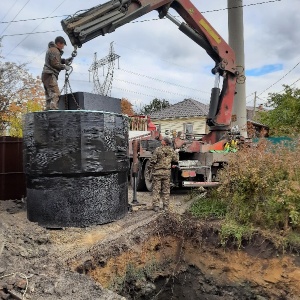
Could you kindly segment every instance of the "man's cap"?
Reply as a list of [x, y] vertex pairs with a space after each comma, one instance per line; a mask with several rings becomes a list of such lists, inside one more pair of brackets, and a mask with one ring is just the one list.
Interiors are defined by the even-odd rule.
[[55, 44], [60, 43], [67, 45], [65, 39], [61, 36], [59, 36], [55, 38]]
[[172, 145], [172, 141], [169, 137], [165, 137], [164, 136], [163, 141], [165, 141], [167, 145]]

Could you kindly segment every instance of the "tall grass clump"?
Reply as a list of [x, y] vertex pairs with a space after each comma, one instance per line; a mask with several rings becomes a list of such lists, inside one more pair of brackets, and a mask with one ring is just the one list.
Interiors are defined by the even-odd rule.
[[208, 194], [214, 201], [218, 200], [226, 205], [227, 209], [226, 218], [233, 220], [243, 225], [253, 225], [261, 228], [286, 230], [290, 228], [300, 230], [300, 146], [298, 142], [291, 147], [276, 145], [270, 145], [265, 142], [261, 142], [257, 147], [246, 148], [228, 156], [228, 164], [220, 171], [219, 176], [221, 184], [216, 191]]

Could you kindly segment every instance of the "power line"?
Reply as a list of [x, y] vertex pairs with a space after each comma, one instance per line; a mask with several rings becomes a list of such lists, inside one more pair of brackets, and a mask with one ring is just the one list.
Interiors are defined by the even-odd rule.
[[[157, 78], [153, 77], [143, 74], [120, 68], [116, 69], [124, 72], [129, 73], [136, 76], [147, 78], [151, 80], [157, 81], [162, 83], [175, 86], [193, 91], [198, 92], [209, 94], [211, 93], [209, 92], [203, 91], [198, 89], [170, 82]], [[44, 50], [37, 56], [24, 56], [27, 57], [31, 57], [32, 59], [29, 63], [33, 61], [35, 58], [39, 56], [45, 52], [45, 50]], [[89, 73], [80, 72], [79, 74], [84, 75], [89, 75]], [[176, 95], [186, 96], [190, 97], [191, 96], [181, 94], [173, 93]], [[152, 87], [147, 86], [147, 88], [151, 89], [158, 90]], [[119, 79], [116, 79], [114, 80], [124, 81], [126, 80]], [[31, 68], [35, 69], [39, 69], [36, 67], [31, 67]], [[203, 100], [205, 99], [198, 98], [197, 99]], [[130, 83], [135, 84], [132, 82], [126, 81]], [[168, 93], [170, 93], [170, 91], [165, 91]], [[164, 90], [159, 90], [161, 91], [163, 91]]]
[[268, 1], [259, 2], [255, 3], [242, 5], [230, 7], [231, 8], [226, 7], [228, 8], [219, 9], [207, 11], [202, 12], [202, 13], [206, 13], [222, 11], [227, 10], [239, 8], [254, 6], [265, 4], [277, 2], [281, 2], [283, 0], [270, 0]]
[[[157, 81], [162, 83], [175, 86], [186, 89], [196, 91], [194, 92], [199, 92], [203, 93], [210, 94], [210, 92], [208, 92], [193, 88], [181, 85], [163, 80], [158, 78], [152, 77], [151, 76], [135, 72], [121, 68], [116, 69], [119, 71], [119, 70], [136, 76], [147, 78], [151, 80]], [[165, 91], [157, 89], [152, 87], [147, 86], [143, 86], [151, 89], [156, 90], [164, 92], [170, 93], [169, 91]], [[134, 83], [129, 81], [127, 81], [120, 79], [114, 79], [117, 80], [122, 81], [133, 84], [138, 85], [139, 85], [138, 83]], [[175, 94], [183, 96], [188, 96], [186, 95], [174, 93]], [[82, 74], [89, 74], [87, 73], [79, 73]], [[198, 98], [196, 99], [200, 99], [202, 98]]]
[[281, 78], [271, 85], [258, 95], [259, 96], [261, 95], [272, 87], [283, 79], [297, 67], [300, 63], [299, 61], [296, 65], [283, 76]]
[[[248, 4], [243, 5], [235, 6], [228, 8], [229, 7], [218, 9], [210, 10], [201, 12], [201, 14], [209, 13], [214, 12], [224, 11], [227, 10], [240, 8], [254, 6], [271, 3], [277, 2], [281, 2], [283, 0], [272, 0], [268, 1], [265, 1], [256, 3]], [[161, 20], [160, 18], [155, 18], [151, 19], [138, 21], [134, 21], [130, 23], [139, 23], [152, 21]], [[181, 17], [179, 16], [173, 16], [176, 18]], [[163, 19], [165, 19], [164, 17]]]
[[[166, 90], [163, 90], [154, 88], [151, 86], [144, 85], [129, 81], [115, 78], [113, 79], [117, 81], [123, 82], [134, 85], [139, 86], [146, 89], [153, 90], [154, 90], [165, 93], [183, 97], [188, 98], [198, 99], [199, 100], [205, 101], [208, 99], [203, 99], [189, 95], [182, 94]], [[147, 94], [145, 94], [138, 92], [136, 92], [130, 91], [136, 94], [140, 94], [146, 96], [157, 97], [157, 94], [156, 96]], [[86, 80], [72, 79], [72, 81], [87, 82], [91, 82]], [[79, 74], [83, 74], [85, 73], [81, 73]], [[114, 88], [114, 87], [115, 86], [111, 87]], [[128, 91], [130, 90], [125, 90]], [[62, 80], [61, 78], [60, 80]], [[120, 87], [119, 89], [121, 89]]]
[[295, 84], [299, 81], [300, 81], [300, 78], [298, 79], [289, 86], [291, 86]]
[[61, 31], [63, 30], [55, 30], [51, 31], [47, 31], [35, 32], [23, 33], [17, 34], [3, 35], [3, 37], [19, 36], [26, 35], [38, 34], [43, 33], [56, 32]]
[[[115, 78], [113, 79], [119, 81], [134, 85], [145, 88], [161, 92], [175, 95], [185, 97], [191, 97], [190, 95], [181, 94], [179, 93], [173, 92], [166, 90], [159, 89], [155, 88], [145, 85], [129, 81]], [[204, 100], [198, 97], [193, 97], [195, 99]]]
[[[8, 55], [12, 52], [24, 41], [29, 37], [29, 34], [19, 42], [7, 55]], [[53, 13], [62, 5], [67, 1], [65, 0], [57, 6], [49, 15], [49, 16]], [[40, 24], [35, 27], [31, 33], [33, 33], [35, 29], [36, 30], [44, 21], [44, 19]], [[31, 0], [27, 0], [29, 1]]]
[[[19, 11], [15, 16], [12, 21], [15, 20], [15, 19], [21, 12], [25, 7], [31, 0], [28, 0]], [[10, 26], [11, 22], [8, 23], [8, 24], [0, 34], [0, 36], [4, 33], [9, 26]]]
[[[295, 84], [299, 81], [300, 81], [300, 78], [296, 80], [296, 81], [289, 85], [290, 86], [294, 85]], [[285, 89], [284, 89], [279, 92], [280, 93], [281, 93], [285, 91]]]
[[138, 76], [147, 78], [153, 80], [168, 84], [192, 90], [197, 91], [204, 93], [208, 93], [210, 92], [206, 92], [198, 89], [188, 87], [181, 85], [180, 85], [166, 81], [156, 78], [143, 74], [142, 74], [135, 72], [120, 68], [119, 70], [132, 74]]
[[[62, 15], [58, 16], [52, 16], [36, 18], [27, 19], [23, 19], [10, 21], [0, 21], [0, 25], [1, 24], [11, 23], [24, 22], [30, 21], [41, 20], [56, 18], [67, 17], [70, 15]], [[16, 0], [17, 3], [18, 0]], [[5, 17], [2, 19], [3, 20]]]
[[[223, 11], [233, 9], [245, 7], [255, 6], [265, 4], [283, 1], [281, 0], [271, 0], [269, 1], [265, 1], [256, 3], [248, 4], [237, 6], [218, 9], [205, 11], [201, 12], [203, 14], [207, 13]], [[14, 20], [10, 21], [0, 22], [0, 24], [10, 23], [23, 22], [29, 21], [42, 20], [54, 18], [64, 17], [68, 17], [70, 15], [61, 15], [59, 16], [55, 16], [49, 17], [51, 16], [46, 17], [34, 18], [28, 19]], [[163, 20], [159, 18], [153, 18], [151, 19], [135, 21], [130, 22], [132, 23], [139, 23], [152, 21]], [[176, 17], [181, 17], [179, 16], [173, 16]], [[12, 35], [7, 35], [10, 36], [14, 36]], [[21, 34], [17, 34], [15, 35], [19, 35]], [[164, 18], [162, 19], [167, 19], [165, 18]]]
[[9, 21], [7, 22], [2, 22], [9, 13], [13, 7], [14, 7], [18, 0], [16, 0], [13, 5], [12, 5], [4, 16], [1, 20], [0, 24], [1, 23], [9, 23]]

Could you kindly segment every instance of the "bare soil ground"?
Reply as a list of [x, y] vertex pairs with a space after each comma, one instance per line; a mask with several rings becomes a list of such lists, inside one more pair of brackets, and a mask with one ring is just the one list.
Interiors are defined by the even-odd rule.
[[[152, 204], [150, 192], [138, 193], [138, 201], [143, 205], [134, 207], [132, 212], [121, 220], [107, 224], [85, 228], [68, 228], [61, 230], [48, 230], [28, 221], [24, 202], [9, 200], [0, 202], [0, 299], [19, 299], [50, 300], [61, 299], [65, 300], [96, 299], [149, 299], [159, 293], [160, 299], [169, 299], [172, 292], [175, 299], [288, 299], [295, 300], [300, 299], [300, 256], [277, 253], [273, 247], [257, 239], [257, 244], [252, 247], [245, 245], [244, 251], [221, 248], [215, 233], [218, 224], [213, 222], [198, 223], [187, 218], [184, 224], [177, 216], [185, 211], [191, 202], [190, 191], [174, 190], [171, 195], [172, 203], [172, 210], [171, 214], [155, 213], [146, 207]], [[124, 273], [128, 275], [128, 268], [132, 264], [135, 268], [144, 268], [148, 276], [131, 279], [125, 278]], [[174, 285], [175, 280], [186, 283], [187, 291]], [[172, 275], [173, 285], [170, 286], [164, 282]], [[121, 288], [114, 283], [121, 278]], [[132, 191], [129, 190], [129, 202], [132, 202]], [[114, 288], [123, 297], [108, 289]], [[127, 286], [132, 293], [128, 293]]]

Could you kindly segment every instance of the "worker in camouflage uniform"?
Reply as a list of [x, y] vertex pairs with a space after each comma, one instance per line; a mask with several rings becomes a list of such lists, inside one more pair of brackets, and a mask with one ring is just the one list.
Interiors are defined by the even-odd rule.
[[154, 211], [159, 211], [160, 193], [162, 193], [163, 210], [168, 210], [169, 206], [170, 190], [171, 163], [177, 163], [179, 159], [178, 153], [171, 147], [172, 143], [171, 139], [165, 136], [162, 141], [160, 147], [156, 148], [150, 160], [150, 172], [152, 172], [152, 195], [153, 201], [152, 203]]
[[44, 87], [46, 99], [46, 110], [58, 110], [58, 104], [60, 93], [57, 80], [58, 80], [58, 76], [61, 70], [69, 71], [72, 68], [68, 65], [71, 64], [73, 58], [71, 57], [67, 59], [62, 59], [61, 57], [63, 53], [64, 46], [67, 44], [64, 38], [59, 36], [54, 40], [56, 41], [48, 43], [48, 49], [45, 58], [45, 62], [42, 73], [42, 80]]

